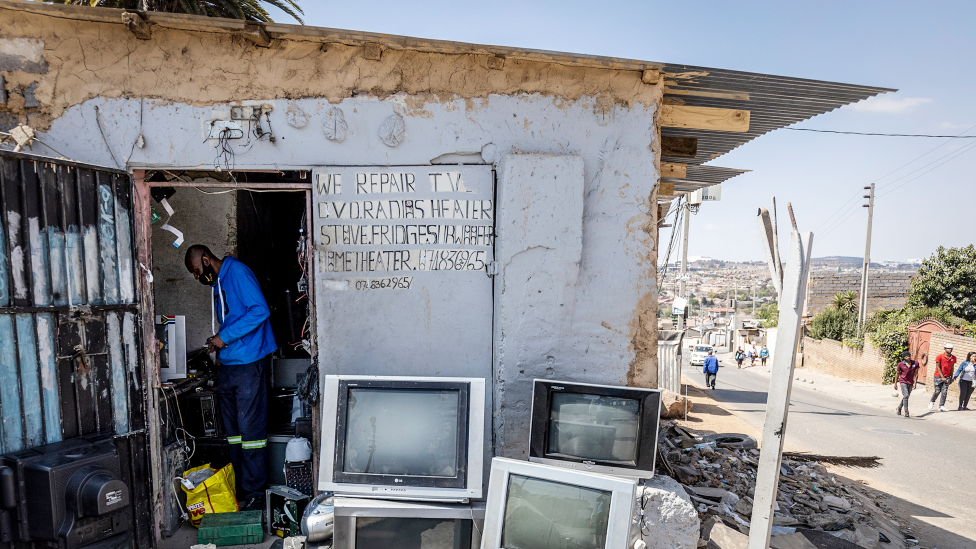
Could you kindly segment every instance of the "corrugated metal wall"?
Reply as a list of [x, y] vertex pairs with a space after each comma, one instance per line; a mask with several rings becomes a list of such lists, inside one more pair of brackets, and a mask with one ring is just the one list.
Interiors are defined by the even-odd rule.
[[145, 389], [141, 374], [132, 231], [131, 180], [128, 173], [2, 151], [0, 155], [0, 421], [0, 454], [87, 434], [111, 432], [120, 435], [145, 428]]

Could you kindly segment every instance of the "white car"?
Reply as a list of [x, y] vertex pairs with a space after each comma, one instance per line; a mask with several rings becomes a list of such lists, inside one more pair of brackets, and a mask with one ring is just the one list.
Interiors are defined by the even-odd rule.
[[705, 357], [707, 357], [709, 353], [713, 351], [713, 347], [709, 345], [696, 345], [693, 349], [691, 356], [690, 363], [692, 365], [703, 365], [704, 363]]

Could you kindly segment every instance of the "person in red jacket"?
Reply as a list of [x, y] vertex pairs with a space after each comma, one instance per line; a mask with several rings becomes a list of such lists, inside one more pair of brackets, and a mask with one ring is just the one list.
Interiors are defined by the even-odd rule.
[[898, 416], [902, 414], [902, 410], [904, 407], [904, 417], [909, 418], [908, 405], [909, 397], [917, 382], [917, 377], [919, 369], [918, 362], [911, 360], [911, 352], [905, 351], [903, 354], [903, 360], [897, 366], [897, 377], [895, 385], [895, 389], [901, 391], [902, 399], [897, 409]]
[[936, 366], [934, 376], [934, 389], [928, 409], [933, 409], [935, 401], [941, 395], [939, 410], [942, 412], [947, 412], [945, 405], [949, 386], [952, 382], [957, 358], [953, 353], [953, 344], [947, 343], [944, 348], [944, 352], [936, 357]]

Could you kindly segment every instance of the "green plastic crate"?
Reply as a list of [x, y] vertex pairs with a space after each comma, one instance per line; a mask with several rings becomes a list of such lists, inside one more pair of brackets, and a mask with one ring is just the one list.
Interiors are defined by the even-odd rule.
[[253, 544], [262, 543], [264, 536], [262, 521], [263, 512], [259, 511], [244, 511], [231, 513], [211, 513], [205, 514], [198, 530], [198, 544], [214, 544], [218, 546]]

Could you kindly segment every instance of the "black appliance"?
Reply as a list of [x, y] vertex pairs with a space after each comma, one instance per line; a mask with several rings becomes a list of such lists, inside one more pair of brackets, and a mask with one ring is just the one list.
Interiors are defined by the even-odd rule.
[[59, 549], [75, 549], [88, 546], [111, 547], [127, 544], [130, 538], [130, 490], [122, 477], [121, 464], [117, 450], [110, 437], [94, 436], [73, 439], [0, 456], [0, 538], [4, 541], [33, 541], [36, 545]]
[[179, 396], [178, 400], [180, 413], [182, 417], [182, 425], [189, 435], [195, 438], [218, 437], [222, 436], [222, 422], [219, 412], [216, 394], [210, 391], [203, 390], [201, 391], [188, 392]]

